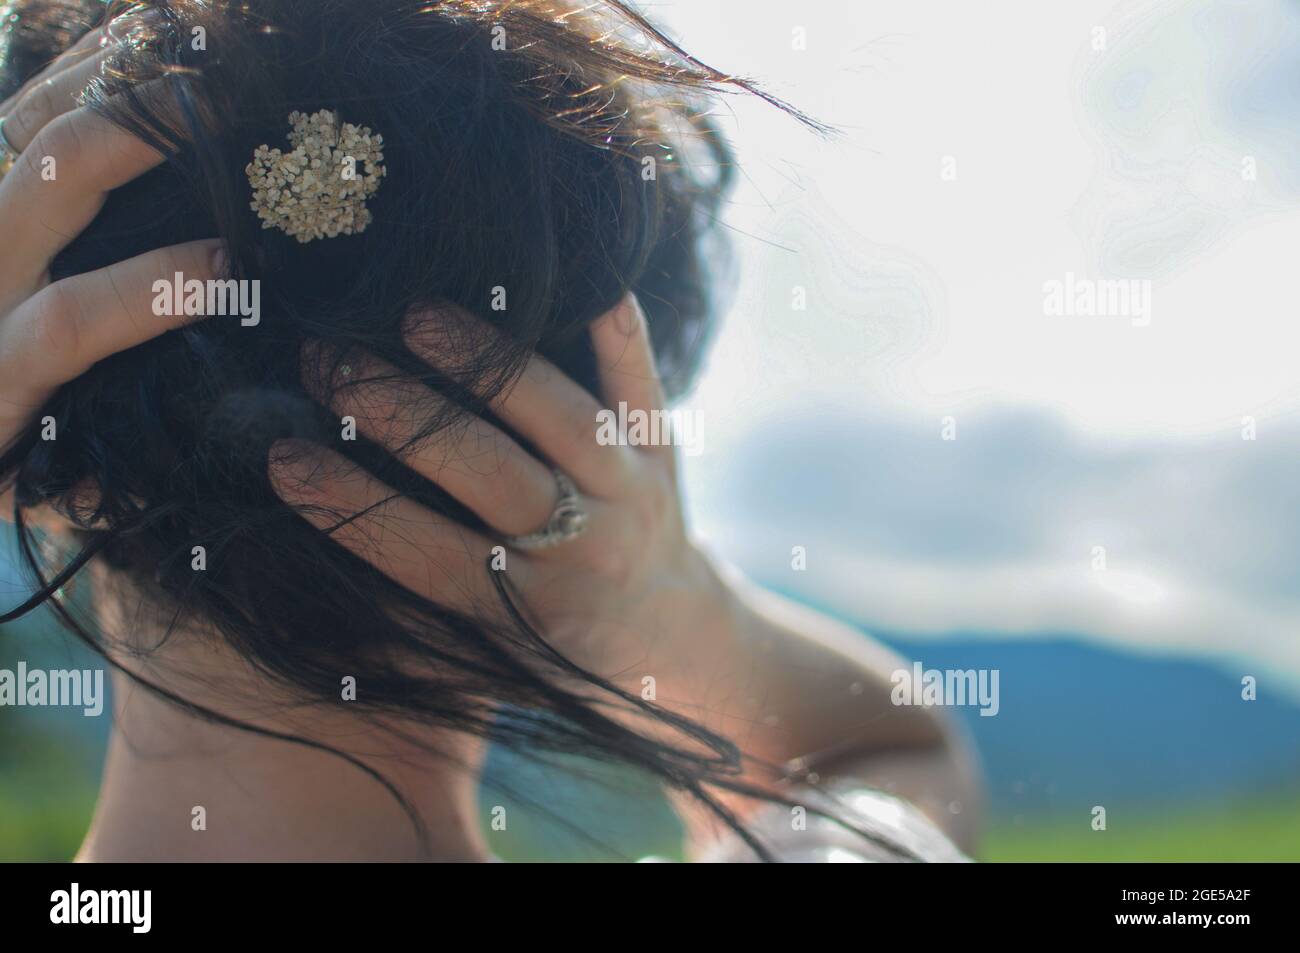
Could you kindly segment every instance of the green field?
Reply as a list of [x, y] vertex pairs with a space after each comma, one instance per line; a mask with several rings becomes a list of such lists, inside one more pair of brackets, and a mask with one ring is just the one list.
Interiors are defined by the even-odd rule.
[[[1093, 832], [1086, 821], [1031, 818], [1020, 824], [993, 825], [985, 837], [978, 858], [985, 861], [1119, 861], [1300, 861], [1300, 812], [1296, 800], [1274, 799], [1129, 815], [1111, 811], [1106, 832]], [[0, 770], [0, 861], [57, 861], [71, 858], [89, 822], [95, 791], [86, 774], [87, 752], [47, 750], [39, 761], [7, 762]], [[556, 829], [541, 836], [489, 836], [494, 848], [505, 860], [544, 860], [601, 859], [600, 853]], [[609, 829], [609, 840], [634, 842], [625, 849], [638, 853], [676, 854], [670, 825], [665, 823], [662, 810], [644, 801], [638, 811], [644, 823], [640, 837]]]
[[1110, 811], [1107, 831], [1093, 832], [1086, 821], [1028, 821], [1022, 826], [993, 827], [984, 841], [981, 856], [986, 861], [1173, 862], [1213, 861], [1220, 862], [1300, 861], [1300, 797], [1265, 799], [1160, 812], [1137, 813], [1127, 818]]

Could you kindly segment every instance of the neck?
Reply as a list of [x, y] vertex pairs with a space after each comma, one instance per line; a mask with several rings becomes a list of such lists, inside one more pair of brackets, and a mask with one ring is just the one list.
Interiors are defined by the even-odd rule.
[[[364, 769], [326, 750], [203, 720], [154, 695], [120, 673], [114, 673], [114, 722], [94, 821], [77, 859], [85, 861], [481, 861], [489, 858], [478, 824], [477, 790], [484, 745], [477, 739], [405, 725], [401, 738], [333, 705], [326, 710], [281, 699], [216, 639], [177, 637], [146, 660], [121, 658], [134, 672], [194, 703], [264, 729], [342, 750], [394, 785], [425, 828], [423, 838], [396, 798]], [[112, 623], [113, 612], [100, 612], [102, 622]]]
[[346, 736], [348, 751], [393, 783], [420, 817], [427, 832], [423, 843], [407, 813], [378, 781], [335, 755], [296, 744], [200, 721], [118, 676], [115, 680], [115, 720], [94, 822], [77, 859], [87, 861], [475, 861], [488, 859], [477, 823], [476, 744], [462, 744], [460, 753], [432, 757], [424, 750], [401, 751], [386, 734], [359, 728]]

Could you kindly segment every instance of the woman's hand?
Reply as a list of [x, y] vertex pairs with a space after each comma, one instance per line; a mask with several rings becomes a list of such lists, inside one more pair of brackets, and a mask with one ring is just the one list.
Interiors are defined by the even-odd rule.
[[[417, 594], [465, 612], [500, 613], [500, 604], [489, 573], [500, 570], [539, 621], [547, 641], [574, 662], [640, 695], [650, 683], [684, 698], [683, 679], [702, 684], [729, 655], [728, 592], [708, 561], [689, 543], [682, 516], [672, 446], [603, 445], [598, 440], [598, 414], [604, 407], [651, 413], [663, 409], [664, 400], [641, 308], [631, 296], [593, 326], [592, 339], [601, 375], [602, 404], [541, 356], [532, 356], [518, 381], [491, 404], [493, 414], [538, 451], [534, 457], [509, 433], [478, 417], [444, 429], [425, 442], [411, 444], [421, 419], [440, 398], [373, 357], [351, 362], [349, 377], [326, 389], [309, 379], [310, 390], [335, 393], [331, 409], [341, 418], [354, 417], [359, 434], [393, 452], [406, 466], [447, 491], [497, 532], [487, 536], [446, 520], [399, 495], [334, 452], [289, 440], [273, 449], [272, 477], [280, 495], [335, 539]], [[552, 547], [528, 551], [512, 550], [509, 539], [530, 534], [545, 526], [560, 497], [553, 466], [575, 483], [587, 518], [584, 533]], [[432, 368], [449, 359], [444, 334], [468, 316], [443, 314], [411, 323], [407, 346]], [[309, 360], [307, 377], [334, 360]]]
[[[534, 457], [506, 432], [479, 418], [441, 432], [425, 443], [412, 443], [419, 421], [440, 398], [374, 358], [352, 363], [337, 388], [320, 388], [319, 369], [339, 365], [316, 354], [306, 363], [309, 390], [334, 393], [332, 411], [355, 420], [358, 431], [477, 513], [497, 534], [482, 535], [419, 506], [332, 451], [297, 441], [283, 441], [272, 450], [271, 474], [278, 493], [307, 519], [400, 584], [426, 598], [470, 613], [495, 611], [500, 603], [489, 573], [504, 571], [552, 646], [583, 668], [735, 741], [747, 755], [746, 780], [769, 783], [783, 776], [779, 766], [798, 758], [828, 779], [838, 765], [851, 765], [854, 778], [883, 778], [960, 838], [974, 811], [955, 817], [948, 806], [970, 800], [972, 788], [959, 744], [934, 710], [891, 705], [891, 675], [903, 662], [860, 633], [755, 588], [726, 568], [717, 569], [691, 542], [683, 525], [673, 446], [603, 446], [597, 439], [597, 413], [626, 403], [627, 413], [662, 411], [664, 402], [643, 313], [631, 296], [591, 327], [600, 374], [600, 402], [539, 355], [531, 357], [520, 380], [492, 403], [492, 412], [545, 456]], [[530, 534], [546, 524], [559, 498], [552, 465], [577, 485], [588, 520], [584, 534], [547, 549], [523, 552], [509, 549], [508, 537]], [[444, 334], [468, 316], [443, 314], [413, 323], [409, 349], [433, 368], [449, 359]], [[505, 547], [505, 568], [488, 569], [494, 547]]]
[[[111, 32], [95, 30], [0, 107], [3, 134], [19, 155], [0, 182], [0, 221], [4, 228], [4, 250], [0, 258], [0, 447], [6, 446], [30, 424], [33, 417], [59, 386], [81, 375], [97, 362], [195, 319], [185, 316], [155, 316], [153, 282], [179, 274], [205, 281], [224, 271], [217, 240], [194, 242], [157, 250], [97, 271], [50, 283], [50, 262], [97, 216], [109, 192], [161, 164], [164, 156], [76, 102], [125, 34], [124, 21], [114, 21]], [[0, 513], [8, 518], [12, 505], [11, 490], [0, 494]]]

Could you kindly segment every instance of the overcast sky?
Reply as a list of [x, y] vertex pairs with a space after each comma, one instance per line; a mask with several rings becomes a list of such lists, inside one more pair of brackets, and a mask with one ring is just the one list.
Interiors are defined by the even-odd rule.
[[[750, 74], [845, 134], [826, 144], [761, 103], [730, 102], [727, 123], [746, 172], [728, 215], [742, 263], [738, 295], [690, 407], [700, 414], [704, 453], [686, 462], [697, 525], [750, 570], [875, 625], [905, 631], [1073, 632], [1138, 647], [1187, 650], [1266, 661], [1300, 685], [1297, 507], [1300, 482], [1300, 315], [1293, 276], [1300, 239], [1300, 5], [1279, 0], [1044, 4], [1040, 2], [754, 3], [696, 0], [649, 5], [691, 49], [717, 67]], [[1044, 310], [1044, 284], [1066, 279], [1150, 281], [1150, 323], [1119, 316], [1050, 316]], [[791, 545], [809, 546], [808, 571], [789, 570]], [[1095, 546], [1105, 547], [1106, 572], [1093, 569]], [[947, 416], [958, 436], [941, 439]]]

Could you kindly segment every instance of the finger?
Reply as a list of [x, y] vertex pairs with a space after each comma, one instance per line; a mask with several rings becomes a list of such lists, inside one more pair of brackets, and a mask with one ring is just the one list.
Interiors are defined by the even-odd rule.
[[[53, 257], [87, 227], [102, 207], [108, 193], [162, 163], [164, 155], [84, 106], [56, 118], [45, 126], [0, 183], [0, 219], [10, 231], [0, 266], [4, 276], [3, 288], [38, 287]], [[53, 179], [45, 170], [54, 169]]]
[[[507, 426], [530, 442], [549, 462], [569, 475], [584, 493], [599, 497], [616, 497], [625, 488], [633, 472], [633, 462], [625, 447], [600, 445], [598, 439], [600, 403], [547, 359], [535, 354], [530, 357], [519, 377], [490, 403], [491, 409]], [[479, 320], [463, 313], [448, 310], [415, 316], [407, 324], [406, 342], [412, 353], [433, 367], [454, 368], [467, 336], [457, 333], [456, 325]]]
[[0, 444], [12, 437], [58, 386], [81, 375], [98, 361], [192, 321], [201, 315], [154, 315], [155, 282], [182, 274], [186, 280], [221, 277], [226, 268], [220, 241], [204, 240], [156, 250], [96, 271], [76, 275], [50, 285], [26, 301], [0, 323]]
[[602, 394], [607, 403], [626, 402], [629, 408], [650, 411], [662, 409], [666, 401], [657, 368], [644, 313], [635, 296], [629, 293], [618, 305], [595, 322], [591, 328], [592, 341], [598, 365]]
[[129, 13], [109, 22], [102, 27], [90, 30], [60, 54], [39, 73], [24, 83], [18, 91], [0, 103], [0, 116], [8, 115], [14, 105], [33, 87], [93, 56], [103, 49], [116, 46], [127, 40], [134, 29], [145, 23], [158, 22], [162, 13], [155, 8], [141, 13]]
[[5, 138], [19, 152], [26, 151], [41, 129], [54, 119], [77, 108], [79, 97], [94, 78], [100, 75], [104, 63], [108, 60], [111, 50], [98, 51], [67, 68], [32, 86], [20, 97], [11, 110], [3, 114], [3, 130]]
[[666, 400], [657, 369], [645, 315], [635, 296], [630, 293], [613, 309], [592, 325], [591, 335], [600, 377], [601, 391], [608, 408], [615, 413], [620, 421], [629, 419], [633, 412], [638, 412], [650, 420], [658, 413], [658, 424], [648, 432], [659, 434], [659, 441], [648, 445], [650, 452], [672, 455], [671, 440], [666, 432], [668, 417], [663, 412]]
[[[332, 539], [411, 592], [463, 612], [482, 611], [497, 604], [497, 597], [486, 567], [494, 545], [472, 531], [405, 498], [338, 454], [298, 440], [283, 440], [273, 446], [268, 470], [275, 492], [313, 526], [329, 534]], [[525, 559], [515, 554], [509, 567], [512, 574], [525, 571]]]
[[[387, 363], [367, 356], [351, 361], [343, 371], [333, 353], [309, 348], [304, 356], [309, 389], [319, 398], [330, 394], [329, 407], [342, 417], [351, 416], [365, 437], [389, 450], [408, 467], [440, 486], [494, 528], [511, 536], [531, 533], [545, 525], [558, 500], [558, 488], [552, 472], [500, 429], [472, 414], [420, 439], [422, 425], [451, 409], [448, 401]], [[321, 381], [330, 381], [333, 386], [320, 387]]]

